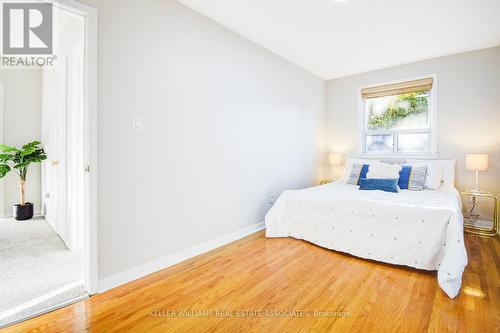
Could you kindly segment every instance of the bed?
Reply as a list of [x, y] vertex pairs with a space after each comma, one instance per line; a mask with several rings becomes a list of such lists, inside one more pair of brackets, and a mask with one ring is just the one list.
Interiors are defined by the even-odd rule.
[[357, 186], [340, 181], [329, 184], [300, 190], [291, 190], [283, 192], [265, 218], [266, 237], [291, 237], [308, 241], [322, 247], [350, 254], [359, 257], [399, 265], [403, 265], [425, 270], [438, 271], [437, 277], [439, 285], [450, 298], [454, 298], [460, 290], [463, 270], [467, 264], [467, 256], [464, 244], [463, 231], [463, 218], [461, 212], [461, 203], [458, 191], [452, 185], [435, 190], [411, 191], [402, 189], [398, 194], [380, 191], [360, 191]]

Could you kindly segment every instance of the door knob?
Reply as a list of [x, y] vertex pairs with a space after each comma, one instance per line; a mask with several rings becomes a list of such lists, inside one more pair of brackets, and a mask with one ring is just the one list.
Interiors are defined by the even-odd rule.
[[50, 163], [54, 166], [56, 166], [60, 164], [60, 161], [58, 160], [54, 160]]

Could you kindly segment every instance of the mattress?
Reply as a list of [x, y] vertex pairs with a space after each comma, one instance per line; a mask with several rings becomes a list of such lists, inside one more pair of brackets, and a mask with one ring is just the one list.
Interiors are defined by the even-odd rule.
[[305, 240], [326, 248], [351, 254], [363, 258], [399, 265], [403, 265], [425, 270], [438, 270], [438, 284], [450, 298], [454, 298], [460, 290], [463, 272], [467, 262], [467, 255], [464, 243], [460, 196], [457, 190], [451, 187], [438, 190], [409, 191], [403, 189], [399, 194], [379, 191], [360, 191], [357, 186], [340, 182], [299, 190], [285, 191], [266, 215], [266, 237], [292, 237]]

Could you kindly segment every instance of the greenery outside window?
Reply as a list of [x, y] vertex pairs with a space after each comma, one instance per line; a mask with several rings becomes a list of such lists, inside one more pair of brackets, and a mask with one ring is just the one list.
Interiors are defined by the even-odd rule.
[[433, 146], [433, 131], [432, 122], [433, 77], [371, 87], [361, 89], [363, 120], [362, 143], [362, 152], [370, 154], [426, 154], [435, 153]]

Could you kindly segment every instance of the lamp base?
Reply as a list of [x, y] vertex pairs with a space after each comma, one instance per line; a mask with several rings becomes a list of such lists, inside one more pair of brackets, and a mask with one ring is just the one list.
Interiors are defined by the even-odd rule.
[[476, 170], [476, 174], [475, 183], [476, 181], [475, 185], [476, 184], [474, 192], [480, 192], [479, 186], [478, 183], [479, 176], [479, 172], [480, 171]]

